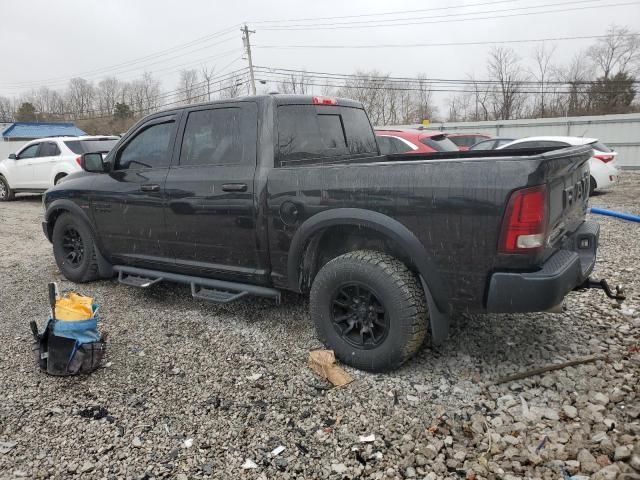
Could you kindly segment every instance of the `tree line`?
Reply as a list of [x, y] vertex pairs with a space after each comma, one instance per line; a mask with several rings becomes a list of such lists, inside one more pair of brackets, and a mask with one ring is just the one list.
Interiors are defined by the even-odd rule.
[[[399, 78], [374, 70], [347, 75], [326, 74], [318, 75], [302, 71], [278, 72], [258, 68], [259, 89], [264, 93], [274, 90], [283, 93], [322, 94], [346, 97], [362, 102], [374, 125], [411, 124], [424, 120], [473, 121], [621, 113], [640, 111], [636, 95], [640, 70], [640, 35], [625, 27], [611, 26], [605, 35], [585, 50], [577, 52], [567, 65], [556, 63], [557, 46], [541, 44], [533, 50], [528, 58], [523, 59], [511, 48], [495, 47], [490, 50], [486, 64], [486, 71], [457, 80], [433, 80], [423, 74], [415, 78]], [[0, 96], [0, 122], [19, 121], [53, 121], [72, 120], [90, 133], [121, 133], [140, 117], [169, 106], [189, 104], [224, 98], [232, 98], [248, 93], [247, 70], [243, 69], [223, 75], [216, 75], [215, 68], [181, 69], [174, 91], [163, 91], [160, 81], [148, 72], [133, 81], [122, 81], [112, 75], [97, 82], [82, 78], [72, 78], [64, 89], [54, 89], [44, 86], [24, 93], [13, 99]], [[450, 94], [439, 110], [434, 96], [443, 92]]]

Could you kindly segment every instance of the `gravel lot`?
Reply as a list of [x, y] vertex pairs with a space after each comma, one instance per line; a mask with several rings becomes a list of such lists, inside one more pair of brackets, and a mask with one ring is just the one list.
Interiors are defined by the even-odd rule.
[[[30, 196], [0, 205], [0, 382], [0, 478], [252, 478], [463, 478], [610, 479], [640, 479], [640, 266], [640, 231], [638, 224], [597, 216], [602, 228], [599, 262], [595, 274], [626, 285], [628, 299], [621, 307], [597, 291], [569, 294], [567, 313], [475, 316], [458, 319], [448, 343], [436, 349], [424, 348], [417, 357], [393, 374], [374, 375], [348, 369], [356, 381], [345, 387], [331, 390], [305, 366], [309, 350], [320, 347], [308, 318], [306, 301], [288, 295], [283, 306], [255, 299], [225, 307], [193, 301], [185, 287], [164, 285], [145, 292], [106, 281], [78, 286], [81, 292], [95, 297], [101, 305], [102, 329], [110, 333], [105, 367], [84, 378], [52, 378], [36, 370], [32, 357], [28, 321], [35, 317], [42, 325], [47, 315], [46, 281], [57, 280], [63, 289], [74, 287], [60, 276], [40, 227], [40, 197]], [[640, 173], [625, 172], [621, 183], [614, 191], [593, 197], [592, 204], [640, 214]], [[495, 386], [492, 382], [507, 375], [592, 354], [607, 354], [607, 359]], [[359, 436], [375, 435], [372, 442], [362, 442]], [[285, 449], [277, 455], [271, 452], [281, 445]]]

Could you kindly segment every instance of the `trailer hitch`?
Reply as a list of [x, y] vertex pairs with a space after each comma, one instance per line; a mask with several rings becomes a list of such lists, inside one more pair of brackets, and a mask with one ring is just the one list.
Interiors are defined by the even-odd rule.
[[603, 290], [608, 297], [614, 299], [618, 301], [622, 301], [626, 298], [623, 287], [619, 285], [615, 285], [615, 293], [614, 293], [606, 280], [602, 279], [598, 281], [590, 278], [587, 278], [583, 283], [576, 288], [577, 290], [588, 289], [593, 288]]

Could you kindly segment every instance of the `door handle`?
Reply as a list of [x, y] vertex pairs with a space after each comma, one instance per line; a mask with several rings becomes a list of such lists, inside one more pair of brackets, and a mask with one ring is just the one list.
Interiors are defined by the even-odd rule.
[[222, 190], [226, 192], [246, 192], [248, 188], [247, 184], [241, 183], [229, 183], [227, 184], [223, 184], [222, 186]]
[[160, 186], [157, 184], [144, 184], [140, 185], [140, 190], [144, 192], [157, 192], [160, 190]]

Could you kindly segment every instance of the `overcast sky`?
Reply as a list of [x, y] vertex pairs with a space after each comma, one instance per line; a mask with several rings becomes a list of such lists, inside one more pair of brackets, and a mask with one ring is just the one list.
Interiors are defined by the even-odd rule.
[[[0, 70], [0, 95], [12, 96], [40, 84], [61, 89], [72, 76], [80, 76], [97, 81], [107, 73], [129, 80], [148, 70], [161, 80], [164, 90], [176, 89], [177, 71], [185, 64], [189, 67], [199, 67], [203, 64], [227, 71], [246, 66], [246, 61], [239, 58], [242, 53], [241, 33], [236, 29], [229, 34], [132, 65], [116, 67], [96, 73], [91, 72], [166, 50], [245, 22], [257, 32], [253, 36], [255, 65], [337, 73], [351, 73], [358, 69], [374, 69], [397, 76], [412, 76], [422, 73], [434, 78], [462, 78], [474, 71], [478, 78], [485, 78], [488, 45], [398, 48], [342, 49], [268, 49], [259, 46], [298, 45], [360, 45], [471, 42], [599, 35], [604, 34], [608, 25], [616, 23], [640, 31], [640, 0], [511, 0], [507, 1], [457, 0], [397, 0], [393, 2], [377, 0], [327, 0], [312, 2], [294, 0], [252, 1], [176, 0], [0, 0], [0, 45], [2, 49], [2, 66]], [[350, 16], [401, 11], [424, 10], [410, 14], [325, 20], [316, 23], [363, 22], [341, 29], [278, 31], [266, 30], [265, 20], [287, 20], [301, 18]], [[557, 41], [556, 63], [565, 63], [579, 50], [591, 44], [593, 40]], [[433, 23], [387, 27], [357, 28], [375, 24], [377, 19], [400, 18]], [[534, 43], [509, 45], [524, 59], [530, 58]], [[461, 18], [452, 15], [479, 11], [478, 16], [488, 18], [471, 21], [450, 21]], [[574, 10], [549, 14], [521, 15], [525, 12], [566, 9]], [[521, 8], [539, 6], [525, 11]]]

